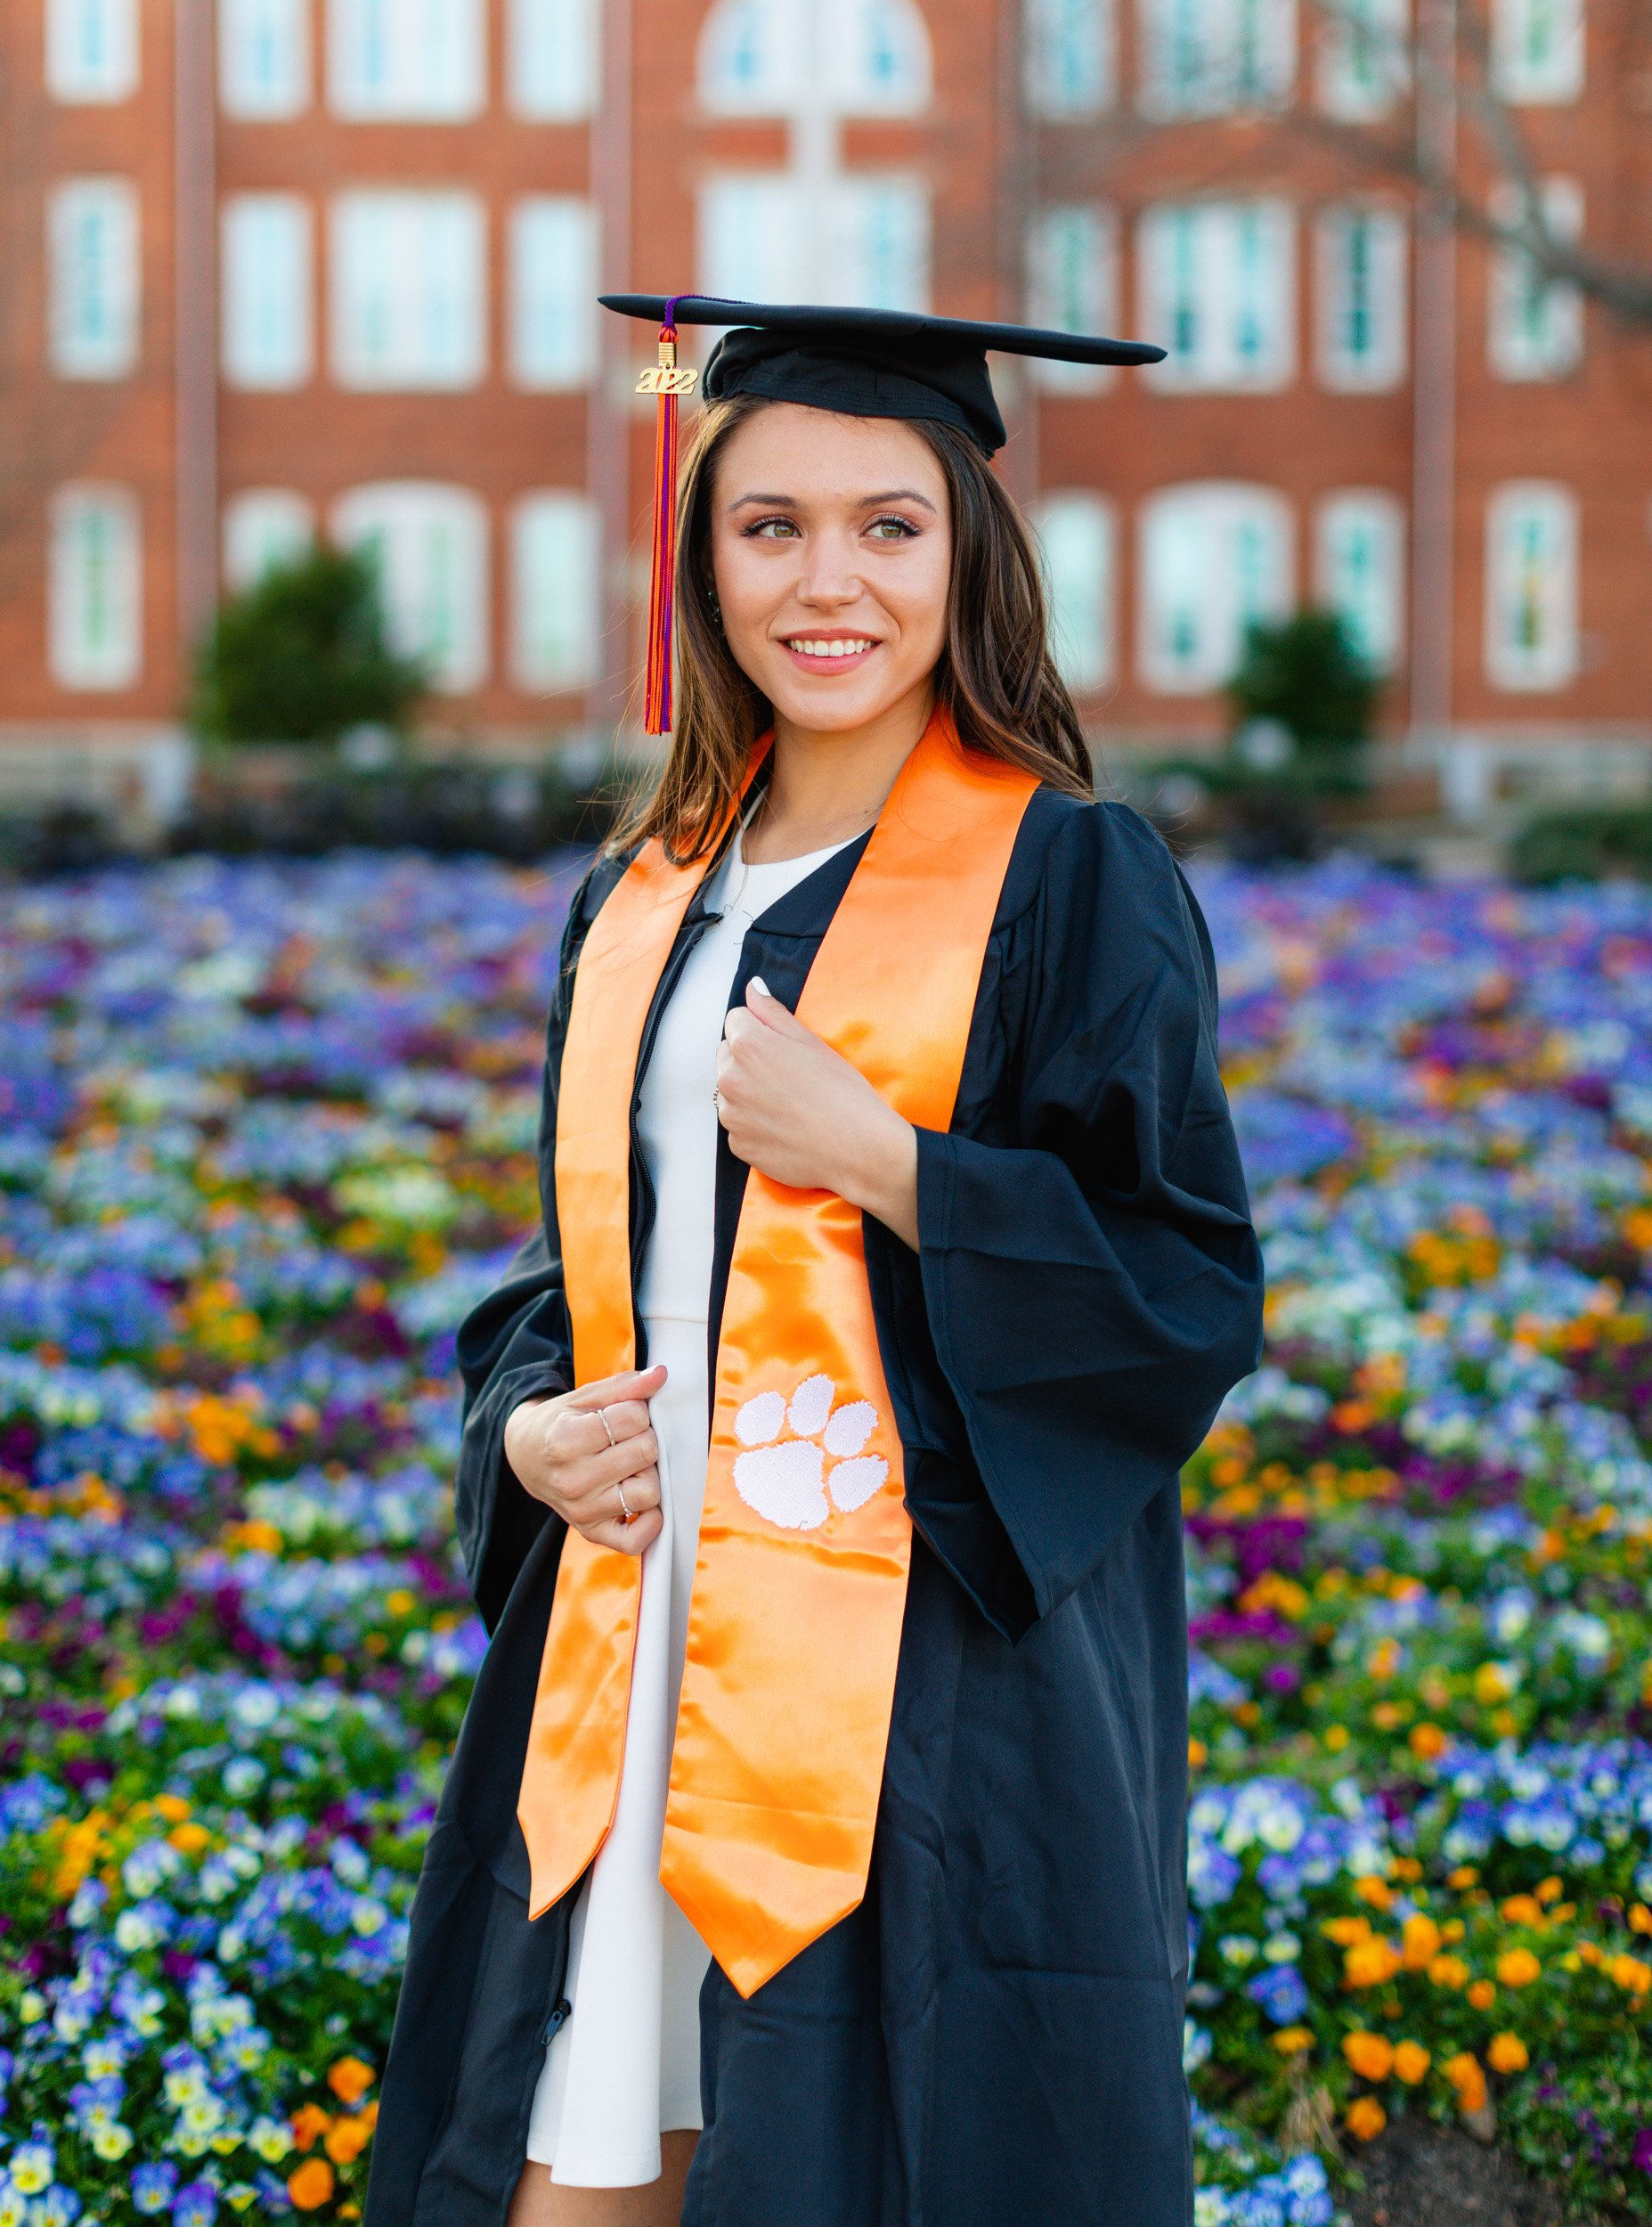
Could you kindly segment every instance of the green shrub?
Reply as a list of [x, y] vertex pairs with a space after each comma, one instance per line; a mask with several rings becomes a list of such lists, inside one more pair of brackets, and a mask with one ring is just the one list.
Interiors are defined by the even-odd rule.
[[1652, 804], [1619, 804], [1555, 808], [1534, 815], [1516, 836], [1510, 848], [1510, 870], [1518, 880], [1532, 885], [1550, 884], [1569, 878], [1596, 880], [1615, 873], [1652, 880]]
[[319, 545], [288, 565], [276, 567], [221, 608], [199, 659], [191, 721], [206, 738], [233, 744], [263, 742], [331, 743], [352, 726], [370, 725], [403, 732], [427, 681], [423, 665], [397, 652], [387, 640], [374, 567], [368, 558]]
[[1305, 608], [1286, 620], [1249, 625], [1243, 658], [1227, 690], [1234, 709], [1236, 735], [1255, 721], [1276, 722], [1290, 735], [1300, 757], [1326, 763], [1344, 759], [1369, 737], [1380, 681], [1359, 651], [1339, 614]]

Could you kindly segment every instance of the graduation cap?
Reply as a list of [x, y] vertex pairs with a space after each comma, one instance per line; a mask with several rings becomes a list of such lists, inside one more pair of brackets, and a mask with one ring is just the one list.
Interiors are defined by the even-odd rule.
[[649, 733], [669, 732], [671, 709], [672, 583], [675, 565], [677, 409], [679, 397], [693, 393], [698, 374], [676, 361], [679, 323], [728, 327], [706, 362], [703, 392], [708, 401], [745, 394], [857, 416], [937, 421], [960, 428], [990, 458], [1008, 437], [989, 382], [988, 350], [1091, 365], [1141, 365], [1161, 360], [1166, 351], [1154, 346], [1010, 325], [867, 308], [764, 305], [698, 296], [607, 295], [599, 299], [611, 311], [659, 324], [659, 361], [643, 373], [637, 391], [657, 396], [655, 485], [645, 724]]

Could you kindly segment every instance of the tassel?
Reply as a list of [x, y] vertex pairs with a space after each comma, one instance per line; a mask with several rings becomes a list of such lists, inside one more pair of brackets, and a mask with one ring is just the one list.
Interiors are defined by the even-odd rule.
[[655, 394], [657, 400], [653, 530], [644, 724], [647, 734], [663, 735], [671, 732], [672, 715], [674, 586], [677, 536], [677, 453], [679, 396], [692, 392], [698, 372], [678, 368], [674, 314], [679, 297], [666, 302], [660, 335], [658, 364], [643, 372], [637, 392]]

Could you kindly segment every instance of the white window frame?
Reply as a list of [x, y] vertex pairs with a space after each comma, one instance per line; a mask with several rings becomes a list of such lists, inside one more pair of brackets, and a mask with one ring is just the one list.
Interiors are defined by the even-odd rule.
[[929, 109], [933, 96], [933, 61], [928, 25], [916, 0], [715, 0], [703, 21], [697, 48], [696, 78], [700, 106], [710, 115], [876, 117], [915, 116]]
[[226, 114], [246, 121], [283, 120], [307, 110], [312, 99], [311, 0], [218, 0], [220, 103]]
[[[1322, 212], [1315, 227], [1318, 323], [1317, 353], [1320, 383], [1334, 392], [1389, 391], [1404, 382], [1408, 358], [1408, 237], [1405, 214], [1392, 206], [1359, 201], [1336, 205]], [[1362, 349], [1354, 345], [1351, 326], [1358, 306], [1354, 298], [1355, 242], [1365, 261], [1366, 313], [1374, 327], [1371, 344]]]
[[1388, 115], [1409, 89], [1411, 76], [1410, 36], [1410, 0], [1339, 0], [1315, 27], [1314, 81], [1316, 100], [1322, 111], [1341, 122], [1375, 122]]
[[[1338, 612], [1353, 643], [1374, 672], [1386, 675], [1403, 663], [1404, 645], [1405, 570], [1404, 513], [1400, 501], [1387, 491], [1367, 487], [1333, 490], [1321, 500], [1315, 516], [1314, 549], [1315, 598], [1321, 608]], [[1363, 589], [1349, 580], [1348, 542], [1357, 537], [1371, 553], [1376, 573], [1372, 584]]]
[[509, 0], [507, 20], [507, 101], [512, 113], [532, 121], [576, 122], [597, 113], [601, 100], [602, 36], [600, 0]]
[[[142, 527], [138, 499], [129, 487], [80, 481], [58, 487], [49, 505], [47, 605], [47, 664], [54, 681], [65, 690], [115, 693], [134, 687], [142, 678], [143, 642]], [[94, 520], [110, 537], [105, 559], [110, 575], [101, 591], [108, 605], [106, 640], [94, 645], [86, 639], [88, 604], [97, 591], [89, 585], [82, 537]]]
[[1115, 0], [1023, 0], [1022, 62], [1024, 102], [1029, 114], [1049, 122], [1076, 121], [1099, 116], [1113, 105], [1118, 96], [1118, 34]]
[[[514, 504], [510, 525], [510, 673], [517, 687], [534, 695], [565, 695], [587, 687], [599, 676], [602, 578], [600, 520], [595, 505], [582, 490], [545, 488], [527, 492]], [[562, 578], [547, 581], [539, 576], [548, 556], [541, 539], [549, 527], [565, 533], [568, 542], [556, 567]]]
[[[1488, 273], [1487, 319], [1487, 361], [1493, 374], [1503, 381], [1526, 383], [1558, 379], [1578, 369], [1583, 357], [1583, 301], [1580, 290], [1570, 281], [1542, 279], [1532, 257], [1517, 247], [1497, 247], [1492, 252]], [[1550, 232], [1559, 240], [1581, 241], [1584, 227], [1583, 187], [1573, 178], [1552, 176], [1541, 182], [1542, 216]], [[1490, 205], [1493, 218], [1505, 224], [1517, 223], [1522, 205], [1519, 189], [1506, 185], [1494, 190]]]
[[1112, 685], [1116, 673], [1117, 534], [1113, 507], [1092, 489], [1047, 490], [1032, 507], [1031, 518], [1044, 575], [1051, 649], [1064, 681], [1075, 696], [1092, 695]]
[[[1515, 104], [1548, 105], [1573, 103], [1583, 95], [1585, 76], [1585, 0], [1492, 0], [1490, 35], [1490, 73], [1493, 90], [1499, 98]], [[1534, 50], [1531, 36], [1541, 12], [1553, 18], [1547, 52]]]
[[[61, 181], [47, 195], [48, 351], [53, 371], [64, 379], [102, 381], [121, 379], [136, 370], [140, 354], [142, 246], [139, 193], [132, 180], [114, 177], [83, 177]], [[85, 266], [89, 245], [93, 241], [94, 268]]]
[[266, 573], [299, 557], [314, 542], [315, 516], [313, 504], [298, 491], [280, 487], [257, 487], [240, 491], [224, 503], [222, 521], [224, 579], [231, 592], [242, 592], [257, 584]]
[[251, 390], [290, 390], [308, 383], [314, 371], [313, 262], [313, 216], [309, 203], [297, 194], [232, 194], [223, 202], [221, 216], [221, 342], [223, 373], [228, 385]]
[[[1248, 482], [1194, 482], [1160, 488], [1143, 504], [1138, 519], [1137, 591], [1137, 664], [1143, 684], [1159, 695], [1205, 695], [1222, 690], [1239, 666], [1248, 624], [1287, 617], [1295, 605], [1295, 526], [1290, 503], [1278, 490]], [[1206, 589], [1206, 611], [1196, 617], [1208, 637], [1201, 655], [1191, 659], [1167, 653], [1159, 624], [1166, 615], [1167, 521], [1182, 534], [1182, 569], [1198, 573]], [[1270, 551], [1253, 545], [1271, 536], [1274, 545]]]
[[[1561, 690], [1575, 679], [1579, 667], [1580, 515], [1576, 495], [1571, 488], [1552, 481], [1524, 480], [1505, 483], [1493, 490], [1486, 507], [1485, 640], [1485, 672], [1492, 687], [1512, 694]], [[1530, 534], [1533, 527], [1550, 537], [1556, 568], [1553, 577], [1534, 583], [1530, 575]], [[1537, 632], [1520, 640], [1527, 614], [1538, 618]]]
[[461, 486], [429, 481], [396, 481], [358, 485], [338, 499], [330, 514], [334, 539], [346, 549], [368, 549], [377, 556], [387, 629], [398, 650], [425, 658], [432, 689], [445, 694], [474, 693], [489, 677], [489, 518], [479, 495]]
[[479, 197], [462, 191], [370, 188], [341, 192], [330, 209], [330, 322], [331, 373], [339, 387], [356, 391], [452, 392], [475, 388], [487, 374], [486, 211]]
[[329, 0], [329, 102], [335, 114], [349, 120], [461, 122], [481, 114], [487, 96], [486, 12], [483, 0]]
[[[836, 176], [821, 197], [791, 172], [740, 169], [712, 173], [702, 181], [698, 197], [696, 268], [700, 292], [745, 300], [802, 299], [825, 304], [926, 311], [930, 300], [932, 216], [928, 183], [907, 173], [855, 172]], [[884, 270], [879, 274], [867, 239], [880, 198], [892, 230]]]
[[[1143, 372], [1150, 384], [1169, 391], [1269, 392], [1287, 388], [1296, 376], [1298, 249], [1295, 210], [1282, 198], [1264, 198], [1152, 204], [1142, 214], [1137, 245], [1140, 323], [1143, 337], [1168, 347], [1168, 357]], [[1253, 330], [1265, 345], [1254, 350], [1246, 345]]]
[[1155, 118], [1197, 117], [1283, 108], [1291, 101], [1297, 77], [1298, 0], [1138, 0], [1142, 111]]
[[46, 0], [45, 21], [45, 81], [50, 97], [64, 104], [105, 105], [121, 102], [136, 94], [140, 80], [138, 0]]
[[598, 215], [594, 203], [580, 196], [535, 194], [513, 203], [508, 219], [509, 328], [508, 355], [512, 383], [526, 391], [574, 391], [588, 387], [597, 375], [599, 355], [596, 299], [598, 257]]
[[[1119, 230], [1115, 210], [1102, 203], [1051, 204], [1035, 212], [1028, 232], [1027, 321], [1038, 329], [1093, 335], [1114, 330], [1119, 323]], [[1117, 369], [1034, 358], [1029, 362], [1035, 384], [1051, 394], [1093, 395], [1117, 382]]]

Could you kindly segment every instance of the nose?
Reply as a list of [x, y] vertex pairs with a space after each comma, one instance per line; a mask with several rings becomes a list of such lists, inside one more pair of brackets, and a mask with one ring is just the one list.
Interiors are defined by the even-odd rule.
[[810, 542], [808, 563], [795, 590], [798, 600], [811, 608], [834, 611], [859, 600], [864, 591], [852, 562], [852, 538], [834, 532], [817, 534]]

